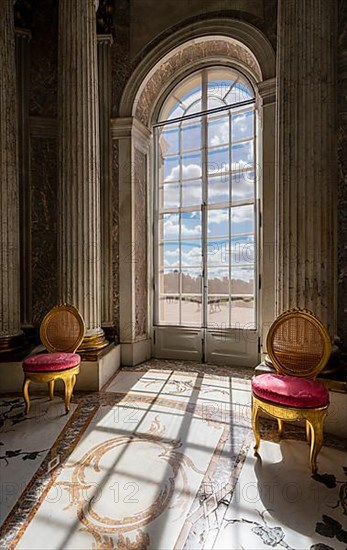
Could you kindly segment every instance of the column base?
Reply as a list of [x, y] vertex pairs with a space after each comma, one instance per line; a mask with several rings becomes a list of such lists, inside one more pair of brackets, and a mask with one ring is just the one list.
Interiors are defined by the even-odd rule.
[[0, 354], [9, 354], [18, 353], [26, 347], [26, 343], [25, 338], [23, 332], [14, 336], [0, 336]]
[[77, 350], [77, 353], [82, 353], [101, 350], [109, 345], [109, 343], [106, 339], [103, 331], [98, 332], [98, 333], [87, 336], [85, 336], [81, 344]]

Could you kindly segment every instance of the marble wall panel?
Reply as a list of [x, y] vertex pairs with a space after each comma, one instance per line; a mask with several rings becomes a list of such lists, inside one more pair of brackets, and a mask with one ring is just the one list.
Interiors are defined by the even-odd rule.
[[58, 2], [55, 0], [36, 0], [35, 5], [35, 10], [32, 29], [31, 52], [30, 91], [30, 115], [43, 116], [55, 117], [57, 113], [57, 55], [58, 7]]
[[34, 326], [39, 326], [43, 317], [51, 307], [57, 304], [58, 295], [57, 290], [57, 207], [57, 142], [55, 138], [39, 137], [32, 136], [31, 141], [31, 225], [32, 247], [32, 290], [33, 322]]
[[135, 148], [134, 159], [134, 196], [135, 208], [135, 338], [140, 338], [147, 335], [147, 302], [148, 298], [147, 279], [147, 156], [141, 151]]
[[112, 199], [112, 282], [113, 317], [114, 329], [114, 334], [115, 342], [119, 344], [119, 144], [118, 140], [112, 140], [112, 156], [111, 171]]
[[339, 172], [338, 189], [338, 335], [343, 339], [345, 349], [347, 349], [347, 112], [340, 114], [339, 118], [338, 137], [338, 168]]

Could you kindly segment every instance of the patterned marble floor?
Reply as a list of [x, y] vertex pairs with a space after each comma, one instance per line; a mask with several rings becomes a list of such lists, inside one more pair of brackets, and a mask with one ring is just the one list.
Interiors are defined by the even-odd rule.
[[347, 471], [343, 443], [327, 438], [319, 459], [320, 473], [312, 478], [308, 466], [308, 451], [301, 428], [286, 426], [286, 439], [279, 444], [273, 422], [262, 420], [263, 436], [260, 459], [253, 456], [250, 423], [250, 372], [246, 369], [230, 369], [169, 361], [150, 361], [135, 368], [122, 368], [101, 392], [76, 395], [69, 415], [65, 415], [63, 402], [58, 395], [52, 403], [46, 396], [34, 398], [30, 415], [26, 418], [21, 397], [3, 397], [0, 401], [2, 424], [0, 432], [1, 517], [1, 549], [157, 549], [247, 549], [276, 548], [324, 550], [346, 547]]

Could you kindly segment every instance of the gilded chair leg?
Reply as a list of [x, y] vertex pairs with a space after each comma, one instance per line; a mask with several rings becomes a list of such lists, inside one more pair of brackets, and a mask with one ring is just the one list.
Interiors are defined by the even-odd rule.
[[278, 425], [278, 432], [280, 439], [283, 435], [283, 420], [279, 419], [277, 419]]
[[311, 470], [313, 474], [317, 472], [317, 457], [323, 443], [323, 421], [324, 417], [319, 417], [309, 422], [311, 430], [311, 437], [310, 458]]
[[254, 401], [252, 404], [252, 427], [254, 435], [255, 441], [254, 450], [256, 454], [258, 450], [260, 445], [260, 435], [258, 427], [258, 421], [259, 407]]
[[72, 398], [74, 394], [73, 392], [75, 384], [76, 384], [77, 376], [74, 374], [72, 377], [72, 391], [71, 396]]
[[30, 409], [30, 404], [29, 389], [30, 379], [28, 378], [26, 378], [24, 382], [23, 388], [23, 392], [25, 403], [25, 414], [28, 414]]
[[54, 379], [48, 382], [49, 390], [49, 394], [50, 400], [53, 400], [54, 398], [54, 387], [55, 381]]
[[73, 385], [73, 376], [70, 377], [65, 379], [64, 378], [65, 392], [65, 409], [66, 413], [68, 413], [70, 408], [70, 403], [72, 395]]
[[311, 439], [311, 432], [310, 425], [308, 421], [306, 421], [306, 439], [308, 444], [310, 445]]

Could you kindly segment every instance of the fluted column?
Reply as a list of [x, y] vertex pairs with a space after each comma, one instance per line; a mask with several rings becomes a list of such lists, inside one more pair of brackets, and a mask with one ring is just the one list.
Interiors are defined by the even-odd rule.
[[60, 261], [59, 284], [61, 300], [76, 305], [85, 320], [87, 333], [79, 351], [99, 349], [107, 344], [101, 326], [100, 204], [99, 124], [98, 107], [98, 81], [95, 0], [59, 0], [59, 56], [58, 60], [59, 74], [58, 97], [59, 139], [59, 253]]
[[336, 0], [279, 0], [277, 77], [278, 81], [277, 108], [278, 137], [277, 160], [277, 213], [276, 217], [277, 235], [276, 259], [277, 269], [277, 313], [295, 306], [306, 307], [314, 311], [328, 328], [332, 337], [336, 330], [336, 154], [335, 131], [336, 94], [335, 73], [336, 38]]
[[18, 108], [18, 154], [19, 176], [20, 202], [19, 206], [20, 214], [20, 269], [21, 291], [21, 320], [22, 326], [27, 326], [32, 324], [32, 298], [31, 247], [30, 206], [31, 200], [29, 176], [29, 152], [30, 148], [29, 127], [29, 45], [31, 38], [31, 31], [20, 28], [15, 28], [16, 55], [17, 86]]
[[1, 0], [0, 35], [0, 168], [1, 172], [0, 215], [0, 352], [9, 352], [22, 344], [22, 334], [20, 328], [20, 261], [19, 238], [19, 195], [18, 172], [18, 130], [16, 76], [15, 57], [15, 42], [13, 0]]
[[102, 279], [101, 292], [101, 319], [103, 327], [113, 327], [113, 301], [112, 286], [113, 282], [112, 271], [112, 236], [113, 232], [112, 209], [112, 193], [110, 177], [111, 163], [111, 156], [110, 145], [111, 141], [110, 132], [111, 106], [111, 46], [113, 42], [113, 38], [111, 34], [97, 35], [98, 63], [99, 103], [100, 152], [100, 177], [102, 222], [101, 229], [101, 275]]

